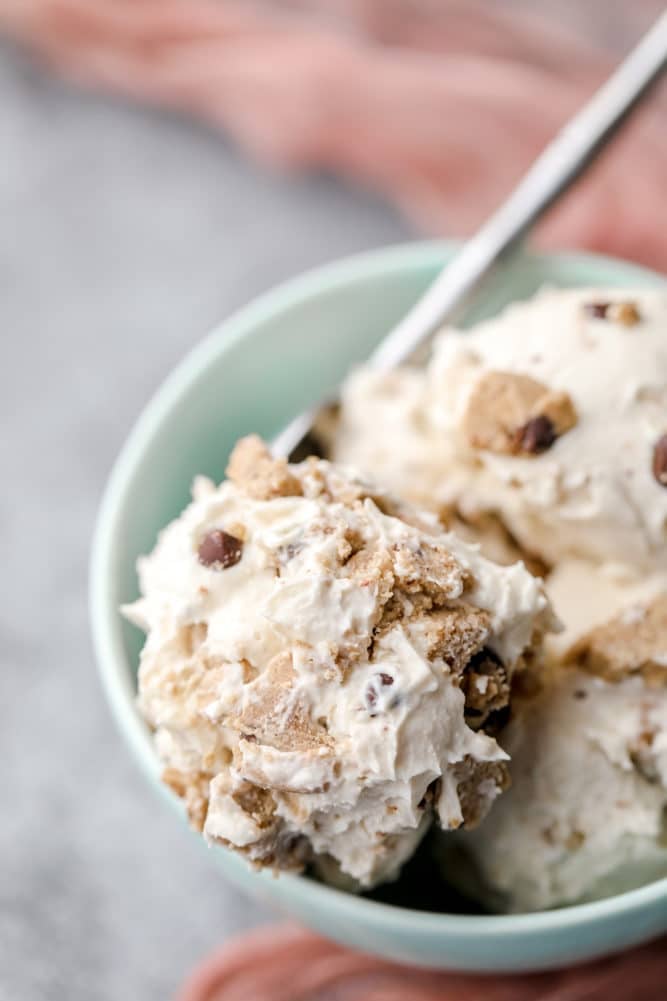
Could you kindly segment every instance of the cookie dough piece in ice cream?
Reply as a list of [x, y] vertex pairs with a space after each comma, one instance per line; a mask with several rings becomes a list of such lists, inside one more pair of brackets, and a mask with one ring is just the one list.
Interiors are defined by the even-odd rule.
[[476, 831], [456, 839], [456, 863], [446, 836], [440, 839], [448, 873], [455, 873], [459, 884], [494, 910], [531, 911], [612, 895], [667, 875], [667, 592], [647, 603], [629, 605], [604, 625], [595, 627], [576, 642], [536, 695], [514, 700], [514, 718], [499, 738], [511, 759], [512, 785]]
[[585, 561], [575, 559], [560, 561], [548, 575], [545, 584], [550, 599], [563, 628], [545, 637], [545, 649], [550, 660], [560, 658], [582, 637], [598, 627], [605, 627], [609, 620], [622, 613], [631, 620], [637, 608], [638, 622], [643, 616], [641, 610], [662, 594], [667, 594], [667, 565], [661, 573], [648, 574], [627, 565], [616, 564], [598, 565]]
[[351, 376], [344, 388], [340, 423], [331, 446], [332, 458], [357, 465], [398, 495], [446, 514], [453, 510], [474, 523], [482, 514], [496, 514], [522, 548], [553, 565], [566, 558], [625, 563], [653, 572], [667, 566], [667, 292], [659, 290], [570, 289], [541, 291], [532, 301], [513, 304], [498, 316], [466, 332], [447, 330], [440, 335], [427, 370], [404, 369], [382, 374], [363, 367]]
[[499, 568], [454, 536], [443, 533], [435, 519], [403, 507], [349, 471], [315, 458], [293, 467], [272, 458], [258, 438], [248, 438], [236, 447], [222, 485], [196, 480], [191, 505], [163, 531], [152, 554], [138, 561], [142, 597], [124, 613], [147, 632], [139, 673], [139, 705], [154, 731], [166, 782], [184, 799], [192, 821], [210, 841], [231, 846], [259, 866], [299, 869], [314, 856], [327, 858], [365, 887], [395, 876], [433, 819], [446, 829], [475, 825], [507, 783], [507, 756], [492, 736], [494, 720], [508, 703], [511, 677], [534, 652], [534, 643], [552, 619], [542, 587], [521, 565]]

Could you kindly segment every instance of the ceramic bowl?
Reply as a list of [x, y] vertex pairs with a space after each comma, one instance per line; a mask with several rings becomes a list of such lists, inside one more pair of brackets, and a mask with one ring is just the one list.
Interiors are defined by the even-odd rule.
[[[188, 503], [191, 480], [199, 472], [221, 480], [230, 448], [238, 437], [252, 430], [270, 438], [291, 416], [332, 392], [351, 366], [367, 357], [374, 345], [421, 294], [454, 251], [453, 245], [425, 243], [386, 249], [359, 256], [313, 271], [272, 291], [228, 319], [191, 352], [171, 374], [140, 416], [114, 467], [102, 503], [95, 535], [91, 576], [92, 627], [99, 668], [109, 702], [128, 745], [152, 785], [161, 791], [185, 823], [180, 803], [159, 783], [160, 768], [149, 733], [135, 705], [137, 663], [143, 635], [120, 617], [118, 606], [137, 597], [136, 556], [151, 550], [158, 531]], [[432, 967], [476, 971], [518, 971], [556, 967], [622, 949], [667, 931], [667, 878], [606, 900], [536, 914], [497, 916], [424, 912], [359, 898], [304, 877], [251, 872], [242, 859], [222, 847], [204, 849], [229, 881], [333, 939], [395, 960]], [[521, 255], [499, 275], [475, 309], [474, 320], [495, 313], [504, 303], [531, 295], [541, 285], [647, 286], [665, 282], [661, 277], [620, 261], [585, 255]]]

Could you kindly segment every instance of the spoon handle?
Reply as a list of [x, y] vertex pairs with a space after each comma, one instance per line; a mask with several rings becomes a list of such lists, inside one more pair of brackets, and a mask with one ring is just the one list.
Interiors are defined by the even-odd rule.
[[[388, 370], [410, 359], [444, 323], [452, 322], [481, 282], [556, 200], [589, 165], [614, 134], [622, 122], [667, 67], [667, 16], [665, 12], [589, 101], [564, 127], [538, 157], [506, 200], [489, 218], [443, 270], [424, 295], [384, 339], [371, 356], [370, 365], [381, 370]], [[310, 430], [317, 410], [296, 417], [274, 440], [273, 449], [275, 455], [291, 455]]]

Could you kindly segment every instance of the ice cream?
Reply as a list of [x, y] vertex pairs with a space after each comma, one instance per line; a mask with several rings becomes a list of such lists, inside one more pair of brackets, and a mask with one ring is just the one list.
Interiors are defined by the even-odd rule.
[[552, 565], [566, 558], [626, 564], [650, 573], [667, 567], [667, 292], [658, 290], [544, 290], [531, 301], [510, 306], [497, 317], [466, 332], [446, 330], [439, 336], [430, 365], [424, 370], [406, 368], [383, 374], [364, 367], [352, 374], [344, 388], [340, 420], [331, 445], [334, 459], [354, 464], [399, 495], [451, 517], [452, 510], [474, 524], [481, 516], [496, 515], [522, 548]]
[[[334, 458], [364, 467], [388, 488], [437, 512], [443, 522], [458, 525], [503, 563], [523, 554], [537, 563], [565, 631], [547, 636], [544, 646], [553, 668], [535, 683], [540, 693], [513, 699], [513, 719], [498, 737], [510, 757], [511, 787], [475, 832], [440, 838], [449, 875], [488, 905], [511, 910], [535, 910], [615, 892], [667, 871], [667, 291], [547, 290], [467, 332], [443, 331], [427, 368], [378, 373], [363, 367], [345, 385], [340, 418], [330, 442]], [[450, 861], [458, 853], [470, 864]]]
[[195, 481], [192, 504], [162, 533], [152, 554], [139, 560], [141, 598], [123, 611], [147, 633], [139, 670], [139, 706], [153, 729], [166, 781], [185, 801], [191, 820], [209, 840], [231, 846], [259, 866], [300, 869], [312, 857], [323, 857], [365, 887], [395, 876], [434, 818], [446, 830], [475, 825], [507, 784], [507, 756], [493, 736], [494, 722], [507, 704], [512, 676], [533, 654], [541, 632], [551, 624], [551, 613], [541, 585], [519, 564], [506, 568], [493, 565], [473, 547], [442, 531], [436, 519], [403, 506], [347, 470], [317, 459], [293, 466], [272, 458], [257, 438], [241, 441], [230, 460], [227, 480], [217, 487], [205, 478]]
[[466, 891], [494, 910], [531, 911], [611, 895], [667, 874], [667, 591], [653, 599], [627, 605], [612, 618], [580, 637], [532, 694], [513, 700], [513, 719], [498, 739], [511, 758], [512, 785], [479, 828], [464, 838], [439, 841], [448, 871]]

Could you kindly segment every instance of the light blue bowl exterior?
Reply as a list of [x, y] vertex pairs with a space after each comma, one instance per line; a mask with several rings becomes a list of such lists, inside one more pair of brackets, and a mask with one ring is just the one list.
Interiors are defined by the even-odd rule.
[[[95, 650], [104, 687], [118, 724], [146, 775], [182, 816], [181, 804], [159, 782], [159, 767], [149, 733], [135, 707], [136, 673], [142, 634], [118, 615], [119, 605], [136, 597], [135, 557], [152, 549], [158, 531], [188, 503], [190, 482], [197, 472], [221, 479], [229, 450], [239, 436], [253, 430], [269, 438], [292, 416], [334, 389], [353, 363], [363, 360], [381, 337], [425, 289], [456, 248], [449, 244], [423, 243], [390, 248], [351, 258], [309, 273], [270, 292], [223, 323], [180, 363], [144, 410], [115, 465], [99, 511], [91, 564], [91, 613]], [[206, 849], [228, 879], [252, 895], [263, 899], [330, 938], [394, 960], [431, 967], [473, 971], [512, 971], [544, 969], [580, 961], [634, 945], [667, 931], [667, 879], [604, 901], [535, 914], [510, 916], [468, 916], [417, 912], [361, 899], [297, 876], [275, 876], [250, 871], [242, 860], [223, 848]], [[620, 261], [585, 255], [523, 256], [498, 275], [473, 318], [490, 315], [507, 302], [528, 296], [543, 284], [652, 286], [665, 283], [662, 277]]]

